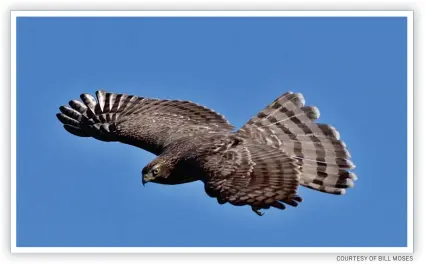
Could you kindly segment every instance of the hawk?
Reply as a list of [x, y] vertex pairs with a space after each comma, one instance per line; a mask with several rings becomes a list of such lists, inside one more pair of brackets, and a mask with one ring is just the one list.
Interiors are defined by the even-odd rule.
[[136, 146], [158, 156], [142, 169], [142, 183], [151, 182], [170, 185], [186, 183], [201, 180], [204, 184], [206, 193], [210, 196], [216, 198], [220, 204], [229, 203], [236, 206], [249, 205], [256, 214], [262, 215], [261, 209], [277, 208], [285, 210], [285, 205], [296, 206], [303, 200], [297, 193], [299, 185], [330, 194], [344, 194], [347, 188], [353, 187], [353, 183], [357, 178], [351, 170], [354, 166], [350, 159], [350, 154], [336, 129], [329, 125], [314, 122], [319, 116], [319, 110], [313, 106], [305, 106], [304, 96], [299, 93], [287, 92], [279, 97], [236, 131], [223, 116], [210, 109], [189, 101], [173, 100], [162, 100], [123, 94], [109, 93], [99, 89], [96, 93], [97, 100], [89, 94], [81, 94], [81, 101], [71, 100], [68, 106], [61, 106], [57, 117], [69, 133], [81, 137], [91, 137], [108, 142], [115, 141]]

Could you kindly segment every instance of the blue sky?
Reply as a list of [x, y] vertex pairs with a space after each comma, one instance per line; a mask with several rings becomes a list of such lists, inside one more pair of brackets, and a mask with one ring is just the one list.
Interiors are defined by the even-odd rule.
[[[406, 19], [402, 18], [18, 18], [17, 25], [17, 246], [307, 246], [325, 247], [364, 246], [406, 246], [407, 231], [406, 132]], [[346, 196], [335, 196], [300, 188], [299, 192], [304, 199], [298, 208], [289, 208], [285, 211], [268, 210], [263, 217], [258, 217], [248, 208], [221, 204], [205, 195], [202, 182], [173, 186], [150, 184], [141, 186], [141, 170], [155, 156], [142, 150], [122, 144], [101, 142], [93, 139], [75, 137], [65, 131], [55, 116], [60, 106], [84, 92], [94, 93], [99, 87], [109, 91], [151, 97], [191, 100], [214, 109], [227, 117], [237, 128], [287, 90], [304, 93], [307, 104], [317, 106], [321, 113], [320, 122], [335, 125], [351, 153], [359, 179]]]

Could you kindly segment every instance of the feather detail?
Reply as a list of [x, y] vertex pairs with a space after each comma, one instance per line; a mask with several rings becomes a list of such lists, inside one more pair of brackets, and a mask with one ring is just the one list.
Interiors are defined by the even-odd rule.
[[[84, 137], [92, 137], [102, 141], [118, 141], [145, 149], [157, 155], [161, 153], [165, 147], [171, 144], [180, 138], [208, 131], [229, 131], [234, 129], [223, 116], [210, 109], [188, 101], [152, 99], [123, 94], [109, 93], [99, 89], [96, 93], [96, 98], [89, 94], [81, 94], [81, 101], [71, 100], [68, 106], [61, 106], [57, 118], [64, 124], [64, 128], [73, 135]], [[188, 129], [192, 132], [187, 133]]]
[[290, 156], [296, 159], [301, 171], [300, 180], [300, 184], [313, 189], [334, 194], [341, 194], [345, 193], [345, 189], [353, 187], [354, 178], [347, 179], [346, 175], [351, 173], [348, 171], [355, 167], [344, 142], [340, 140], [340, 134], [334, 127], [327, 124], [319, 124], [314, 122], [320, 115], [319, 110], [313, 106], [305, 106], [305, 100], [303, 94], [288, 92], [278, 98], [263, 110], [246, 123], [238, 132], [238, 134], [255, 142], [271, 146], [283, 150]]
[[223, 158], [226, 152], [220, 152], [213, 156], [208, 156], [208, 162], [203, 165], [213, 176], [205, 181], [205, 188], [207, 193], [213, 197], [217, 197], [219, 203], [229, 202], [234, 205], [251, 205], [254, 211], [261, 209], [266, 209], [271, 206], [280, 209], [285, 209], [285, 204], [295, 206], [303, 200], [298, 196], [296, 191], [299, 183], [299, 168], [296, 164], [296, 160], [292, 159], [279, 149], [272, 148], [266, 145], [244, 143], [227, 151], [233, 151], [236, 158], [229, 160]]

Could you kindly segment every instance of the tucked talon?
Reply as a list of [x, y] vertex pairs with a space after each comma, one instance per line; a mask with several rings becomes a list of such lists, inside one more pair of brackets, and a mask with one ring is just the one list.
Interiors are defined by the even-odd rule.
[[252, 206], [252, 210], [259, 216], [263, 216], [264, 214], [264, 213], [259, 211], [260, 209], [261, 208], [253, 207]]

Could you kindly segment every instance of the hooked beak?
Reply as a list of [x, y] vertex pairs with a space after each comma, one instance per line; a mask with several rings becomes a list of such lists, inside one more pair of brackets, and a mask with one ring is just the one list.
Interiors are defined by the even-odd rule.
[[152, 181], [154, 178], [151, 173], [147, 173], [149, 174], [144, 174], [142, 178], [142, 182], [143, 186], [148, 182]]

